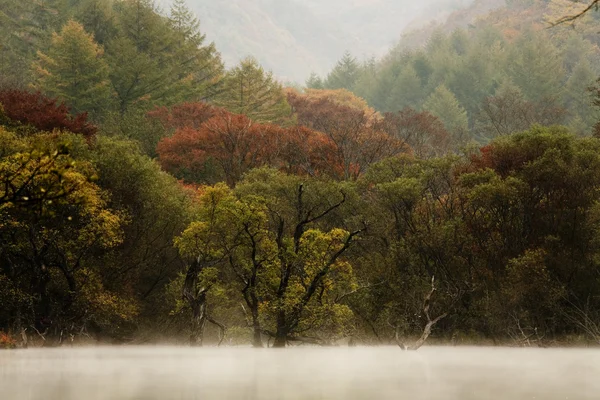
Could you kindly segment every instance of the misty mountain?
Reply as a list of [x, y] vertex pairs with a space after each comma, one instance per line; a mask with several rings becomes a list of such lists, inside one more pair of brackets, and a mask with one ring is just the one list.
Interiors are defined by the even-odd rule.
[[403, 31], [414, 21], [425, 15], [429, 17], [439, 16], [442, 12], [466, 5], [471, 0], [426, 0], [419, 2], [402, 0], [189, 0], [190, 8], [196, 12], [201, 21], [202, 29], [222, 53], [224, 61], [230, 66], [249, 55], [256, 57], [261, 64], [275, 73], [280, 79], [303, 82], [312, 71], [322, 74], [329, 70], [347, 49], [359, 57], [381, 56], [399, 39]]

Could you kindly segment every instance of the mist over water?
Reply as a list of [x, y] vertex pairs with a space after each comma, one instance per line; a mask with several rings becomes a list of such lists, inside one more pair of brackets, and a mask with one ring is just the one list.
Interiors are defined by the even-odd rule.
[[359, 348], [292, 348], [283, 350], [234, 348], [212, 348], [194, 349], [174, 347], [102, 347], [98, 348], [52, 349], [0, 352], [0, 399], [88, 400], [105, 399], [133, 400], [162, 399], [396, 399], [492, 400], [535, 399], [547, 400], [570, 399], [583, 400], [600, 398], [600, 351], [580, 349], [532, 349], [427, 347], [415, 352], [404, 352], [395, 347]]

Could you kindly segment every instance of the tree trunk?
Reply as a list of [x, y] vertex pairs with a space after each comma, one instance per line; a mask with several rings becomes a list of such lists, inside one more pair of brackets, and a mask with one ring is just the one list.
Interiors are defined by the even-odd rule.
[[202, 346], [204, 330], [206, 322], [206, 304], [204, 300], [199, 302], [195, 302], [192, 306], [191, 330], [190, 337], [190, 345], [194, 347], [198, 347]]
[[262, 333], [260, 327], [260, 325], [256, 322], [254, 322], [253, 327], [253, 347], [256, 348], [261, 348], [263, 347], [262, 338]]
[[286, 334], [282, 334], [278, 332], [277, 333], [273, 344], [273, 348], [286, 348], [287, 336]]
[[285, 311], [279, 310], [277, 314], [276, 323], [276, 329], [275, 338], [273, 346], [275, 348], [282, 348], [286, 346], [287, 338], [289, 330], [286, 322], [286, 318]]

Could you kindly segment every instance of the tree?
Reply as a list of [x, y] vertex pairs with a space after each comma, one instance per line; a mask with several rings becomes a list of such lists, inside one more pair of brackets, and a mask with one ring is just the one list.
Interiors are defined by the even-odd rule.
[[246, 58], [237, 66], [228, 72], [224, 79], [222, 92], [213, 100], [215, 105], [222, 107], [235, 114], [244, 114], [254, 121], [262, 123], [283, 123], [289, 118], [290, 108], [280, 83], [275, 80], [271, 72], [265, 72], [254, 58]]
[[152, 330], [158, 333], [171, 333], [168, 317], [169, 310], [164, 300], [164, 292], [167, 285], [184, 267], [184, 262], [173, 245], [173, 238], [181, 234], [191, 220], [193, 207], [191, 195], [175, 178], [164, 172], [156, 162], [143, 154], [135, 143], [121, 139], [99, 136], [94, 144], [93, 151], [80, 151], [78, 155], [92, 164], [98, 176], [96, 184], [111, 195], [107, 197], [107, 206], [123, 218], [122, 229], [122, 240], [119, 246], [98, 256], [103, 269], [103, 276], [110, 288], [124, 298], [129, 298], [137, 304], [139, 312], [134, 324], [115, 326], [103, 326], [96, 332], [111, 335], [131, 335], [135, 329]]
[[331, 72], [328, 75], [324, 84], [327, 89], [343, 89], [352, 90], [356, 83], [360, 73], [360, 66], [356, 59], [347, 51], [338, 62]]
[[34, 70], [37, 76], [37, 87], [51, 97], [56, 97], [63, 101], [76, 113], [88, 112], [96, 117], [106, 107], [109, 95], [108, 68], [102, 57], [103, 51], [94, 41], [92, 36], [86, 33], [82, 25], [72, 20], [63, 27], [60, 34], [53, 34], [51, 46], [46, 54], [39, 52], [38, 59], [34, 64]]
[[306, 87], [309, 89], [324, 89], [324, 84], [322, 79], [320, 76], [313, 72], [306, 81]]
[[102, 46], [104, 46], [118, 35], [118, 29], [115, 23], [116, 15], [111, 2], [103, 0], [85, 0], [79, 3], [75, 11], [75, 19], [82, 24], [86, 31], [92, 34], [96, 42]]
[[[73, 159], [69, 155], [68, 146], [63, 146], [53, 151], [42, 151], [28, 148], [22, 145], [17, 136], [0, 128], [2, 144], [0, 172], [2, 172], [0, 180], [0, 207], [16, 205], [23, 207], [36, 206], [57, 201], [67, 196], [78, 188], [78, 183], [65, 181], [61, 178], [72, 168]], [[21, 148], [14, 149], [16, 144], [21, 144]]]
[[420, 158], [426, 158], [444, 155], [447, 151], [449, 139], [449, 134], [444, 127], [443, 123], [436, 117], [427, 111], [418, 112], [410, 108], [406, 108], [396, 113], [386, 113], [382, 122], [383, 130], [391, 136], [400, 140], [407, 144], [412, 150], [415, 155]]
[[[78, 163], [60, 173], [52, 171], [41, 173], [48, 157], [42, 157], [39, 163], [29, 163], [25, 165], [19, 162], [32, 153], [32, 149], [3, 159], [1, 168], [17, 176], [13, 181], [21, 181], [19, 201], [4, 203], [0, 209], [3, 222], [0, 226], [2, 268], [0, 274], [4, 275], [14, 286], [30, 296], [30, 303], [25, 307], [11, 310], [15, 326], [19, 331], [32, 326], [43, 338], [47, 335], [61, 342], [78, 330], [83, 329], [91, 323], [121, 323], [130, 319], [136, 312], [135, 306], [124, 297], [118, 298], [104, 286], [100, 277], [101, 273], [94, 262], [94, 254], [114, 247], [121, 242], [121, 217], [107, 208], [101, 189], [89, 179], [94, 172], [87, 163]], [[35, 138], [34, 146], [44, 142], [51, 147], [61, 146], [60, 142], [55, 144], [49, 136], [40, 135]], [[44, 191], [61, 194], [57, 196], [49, 195], [29, 206], [26, 201], [37, 197], [37, 193]], [[41, 172], [32, 175], [32, 168]], [[16, 163], [18, 169], [10, 168]], [[65, 159], [63, 155], [56, 163]]]
[[427, 99], [423, 105], [423, 109], [438, 117], [443, 122], [445, 127], [451, 134], [452, 147], [465, 141], [465, 136], [468, 129], [468, 119], [467, 114], [452, 92], [443, 85], [439, 85], [436, 89]]
[[[181, 58], [182, 69], [179, 77], [183, 80], [189, 79], [191, 73], [192, 81], [190, 95], [190, 100], [206, 100], [212, 98], [221, 90], [224, 68], [220, 55], [217, 51], [214, 43], [206, 43], [206, 35], [200, 32], [200, 22], [188, 8], [185, 0], [174, 0], [171, 6], [169, 16], [170, 24], [177, 37], [176, 56]], [[188, 64], [192, 65], [191, 69]]]
[[340, 172], [338, 178], [347, 180], [355, 179], [363, 173], [369, 165], [383, 158], [399, 154], [407, 150], [405, 144], [393, 138], [378, 128], [377, 120], [378, 116], [360, 99], [342, 97], [343, 101], [339, 101], [339, 95], [346, 92], [330, 91], [308, 91], [306, 95], [302, 95], [290, 92], [288, 97], [299, 123], [307, 127], [324, 133], [334, 145], [337, 153], [335, 164]]
[[541, 32], [529, 31], [519, 36], [515, 43], [509, 56], [509, 65], [508, 69], [509, 75], [513, 82], [521, 89], [527, 100], [538, 102], [546, 98], [555, 97], [560, 94], [561, 81], [561, 77], [564, 76], [564, 72], [559, 54], [555, 46], [549, 38]]
[[191, 325], [190, 342], [192, 346], [202, 345], [205, 323], [214, 319], [207, 313], [207, 295], [216, 283], [218, 278], [218, 269], [227, 259], [224, 243], [228, 242], [231, 235], [236, 233], [227, 227], [228, 215], [228, 208], [235, 199], [225, 185], [220, 185], [208, 189], [199, 199], [200, 203], [197, 218], [174, 242], [184, 259], [188, 260], [182, 291], [182, 300], [186, 302], [191, 311]]
[[[176, 132], [174, 136], [162, 140], [158, 146], [158, 151], [162, 165], [166, 169], [190, 181], [216, 183], [221, 177], [232, 187], [239, 181], [244, 173], [251, 169], [264, 165], [273, 165], [281, 142], [282, 128], [274, 125], [256, 123], [243, 115], [235, 115], [224, 111], [216, 112], [214, 117], [208, 120], [197, 130], [186, 127]], [[213, 168], [217, 168], [216, 176], [205, 175]]]
[[198, 32], [198, 22], [184, 9], [182, 4], [173, 5], [172, 19], [164, 17], [157, 12], [153, 3], [149, 0], [135, 0], [116, 3], [116, 13], [121, 34], [106, 44], [107, 60], [110, 66], [110, 81], [117, 98], [117, 110], [121, 116], [136, 108], [146, 111], [153, 106], [172, 105], [185, 100], [197, 101], [211, 97], [221, 78], [223, 67], [220, 57], [213, 44], [204, 44], [205, 37]]
[[56, 99], [49, 98], [38, 92], [34, 93], [16, 90], [7, 90], [5, 91], [0, 91], [0, 125], [4, 125], [12, 128], [19, 128], [21, 125], [26, 132], [32, 128], [33, 130], [51, 132], [55, 130], [66, 131], [83, 135], [86, 139], [91, 140], [97, 132], [97, 127], [89, 122], [85, 113], [81, 114], [73, 115], [64, 103], [59, 104]]
[[528, 130], [533, 124], [550, 125], [556, 125], [561, 123], [564, 119], [566, 110], [556, 104], [550, 99], [545, 100], [540, 104], [538, 104], [525, 100], [519, 88], [506, 80], [497, 90], [495, 95], [485, 99], [482, 105], [481, 110], [477, 118], [475, 128], [479, 136], [483, 140], [487, 140], [499, 136], [508, 135], [513, 133]]
[[574, 66], [572, 73], [566, 83], [565, 89], [566, 93], [567, 109], [575, 111], [582, 120], [584, 126], [582, 130], [575, 133], [589, 133], [594, 123], [598, 121], [599, 117], [598, 112], [593, 107], [593, 101], [592, 94], [590, 89], [593, 85], [596, 78], [595, 74], [587, 60], [583, 59], [581, 62]]
[[407, 65], [400, 73], [394, 81], [393, 86], [387, 99], [386, 109], [393, 112], [409, 107], [419, 108], [424, 100], [425, 92], [421, 86], [421, 82], [414, 68], [410, 65]]
[[[336, 213], [346, 202], [350, 195], [339, 191], [336, 199], [332, 197], [340, 186], [312, 181], [305, 186], [298, 177], [288, 176], [265, 168], [249, 174], [243, 183], [236, 189], [241, 196], [250, 195], [263, 197], [268, 211], [269, 235], [275, 246], [274, 268], [270, 273], [268, 290], [262, 308], [266, 313], [266, 332], [274, 337], [273, 347], [284, 347], [289, 340], [306, 340], [298, 335], [318, 330], [326, 324], [343, 324], [349, 312], [348, 308], [336, 302], [336, 293], [352, 290], [352, 271], [349, 263], [341, 258], [363, 231], [364, 227], [350, 232], [337, 228], [326, 231], [319, 230], [318, 225]], [[320, 342], [318, 337], [312, 341]]]

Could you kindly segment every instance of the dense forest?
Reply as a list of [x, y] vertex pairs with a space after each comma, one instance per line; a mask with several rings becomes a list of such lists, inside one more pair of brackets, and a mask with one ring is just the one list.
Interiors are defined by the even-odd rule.
[[600, 39], [594, 27], [600, 15], [591, 12], [577, 19], [576, 29], [562, 24], [547, 30], [548, 22], [581, 11], [557, 0], [512, 1], [461, 28], [464, 15], [456, 12], [445, 22], [406, 35], [385, 58], [360, 62], [348, 52], [325, 78], [312, 74], [304, 88], [287, 88], [252, 56], [227, 69], [215, 45], [209, 42], [184, 0], [174, 0], [167, 12], [148, 0], [46, 0], [39, 2], [0, 0], [0, 201], [0, 347], [50, 345], [69, 343], [219, 343], [282, 347], [292, 344], [396, 344], [412, 350], [426, 342], [531, 345], [600, 344], [600, 89], [594, 84], [600, 73]]

